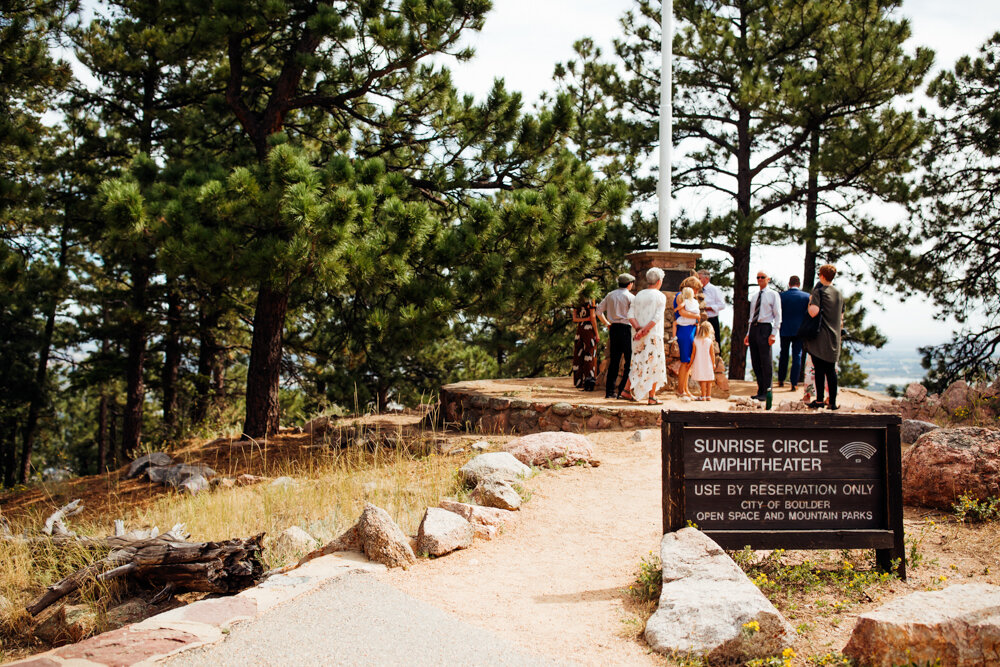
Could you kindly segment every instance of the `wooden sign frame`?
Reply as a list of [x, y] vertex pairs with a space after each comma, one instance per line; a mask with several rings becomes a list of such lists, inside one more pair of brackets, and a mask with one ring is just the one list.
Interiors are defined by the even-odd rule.
[[706, 429], [749, 429], [771, 433], [785, 429], [792, 435], [806, 431], [825, 432], [849, 436], [851, 431], [878, 431], [881, 439], [879, 450], [885, 456], [875, 461], [879, 468], [878, 488], [884, 496], [877, 499], [881, 526], [877, 528], [831, 528], [803, 530], [782, 528], [757, 528], [749, 530], [702, 530], [725, 549], [736, 550], [748, 546], [755, 549], [875, 549], [877, 566], [888, 572], [896, 560], [896, 572], [902, 580], [906, 578], [903, 515], [900, 435], [901, 416], [885, 414], [778, 413], [770, 412], [705, 412], [664, 410], [662, 414], [661, 436], [663, 533], [675, 531], [687, 525], [687, 509], [685, 465], [685, 437]]

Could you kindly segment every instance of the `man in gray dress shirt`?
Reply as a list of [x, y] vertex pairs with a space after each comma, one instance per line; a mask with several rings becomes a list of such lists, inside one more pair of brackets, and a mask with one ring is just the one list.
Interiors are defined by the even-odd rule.
[[767, 289], [770, 279], [764, 271], [758, 271], [756, 278], [760, 290], [750, 301], [749, 331], [744, 340], [744, 345], [749, 347], [753, 371], [757, 382], [757, 393], [753, 398], [757, 400], [764, 400], [772, 382], [772, 348], [781, 325], [781, 302], [777, 292]]
[[[609, 329], [610, 350], [606, 384], [606, 398], [615, 398], [620, 396], [628, 380], [630, 369], [632, 328], [628, 319], [629, 308], [635, 297], [631, 292], [635, 279], [631, 274], [625, 273], [618, 276], [618, 288], [605, 296], [596, 309], [597, 316]], [[615, 385], [617, 377], [619, 364], [624, 357], [623, 374], [617, 390]]]

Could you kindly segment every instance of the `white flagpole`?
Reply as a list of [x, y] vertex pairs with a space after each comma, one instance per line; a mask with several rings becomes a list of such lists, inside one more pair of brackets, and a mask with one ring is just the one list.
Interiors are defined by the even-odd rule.
[[662, 0], [661, 37], [661, 81], [660, 104], [659, 139], [660, 144], [658, 190], [658, 251], [667, 251], [671, 250], [671, 214], [670, 210], [671, 194], [672, 113], [672, 47], [673, 25], [673, 0]]

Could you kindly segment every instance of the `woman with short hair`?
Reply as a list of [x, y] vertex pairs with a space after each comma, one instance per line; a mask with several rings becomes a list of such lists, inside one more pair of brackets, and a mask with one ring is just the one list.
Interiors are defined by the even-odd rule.
[[665, 273], [659, 268], [653, 267], [646, 272], [647, 288], [639, 292], [633, 301], [628, 313], [629, 321], [635, 332], [632, 343], [632, 360], [629, 379], [630, 393], [625, 396], [641, 400], [644, 396], [650, 406], [659, 404], [655, 397], [657, 386], [662, 386], [667, 379], [664, 349], [664, 317], [666, 305], [666, 297], [660, 290]]
[[807, 310], [810, 317], [821, 317], [819, 331], [816, 337], [805, 341], [804, 346], [812, 359], [815, 376], [815, 399], [808, 405], [813, 408], [823, 407], [825, 389], [829, 387], [829, 410], [837, 410], [837, 363], [840, 352], [843, 321], [844, 300], [838, 289], [832, 286], [832, 282], [837, 273], [836, 267], [831, 264], [824, 264], [819, 269], [819, 282], [812, 290]]

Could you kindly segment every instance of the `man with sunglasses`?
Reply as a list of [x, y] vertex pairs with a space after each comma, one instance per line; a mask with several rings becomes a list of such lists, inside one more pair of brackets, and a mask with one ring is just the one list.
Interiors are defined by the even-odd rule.
[[743, 344], [749, 348], [752, 367], [757, 383], [757, 393], [752, 397], [756, 400], [766, 400], [766, 395], [772, 384], [772, 348], [781, 325], [781, 301], [777, 292], [767, 289], [770, 279], [764, 271], [758, 271], [756, 279], [760, 290], [750, 299], [750, 310], [749, 329]]

